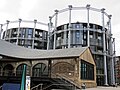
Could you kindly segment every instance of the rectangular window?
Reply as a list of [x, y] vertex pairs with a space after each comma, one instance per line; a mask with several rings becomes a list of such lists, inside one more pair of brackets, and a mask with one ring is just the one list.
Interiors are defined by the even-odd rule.
[[94, 80], [94, 65], [87, 62], [83, 60], [81, 60], [81, 79], [86, 80]]
[[76, 43], [79, 43], [80, 39], [80, 33], [81, 32], [77, 31], [75, 33], [76, 38], [75, 39]]
[[32, 36], [30, 35], [28, 35], [28, 38], [32, 38]]
[[80, 24], [75, 24], [75, 28], [77, 29], [80, 29]]
[[28, 34], [32, 35], [32, 32], [33, 30], [29, 28], [28, 30]]
[[46, 41], [47, 37], [47, 32], [44, 32], [44, 38]]

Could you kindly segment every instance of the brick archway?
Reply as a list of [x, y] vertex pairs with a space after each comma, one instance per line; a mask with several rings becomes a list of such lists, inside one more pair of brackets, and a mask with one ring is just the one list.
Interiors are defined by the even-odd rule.
[[6, 64], [8, 65], [4, 66], [3, 70], [3, 74], [4, 76], [8, 76], [13, 75], [13, 73], [14, 67], [10, 64]]
[[55, 63], [57, 64], [53, 65], [52, 69], [52, 73], [56, 74], [56, 73], [69, 75], [70, 73], [72, 75], [74, 72], [74, 65], [71, 64], [67, 62], [58, 62], [60, 63]]

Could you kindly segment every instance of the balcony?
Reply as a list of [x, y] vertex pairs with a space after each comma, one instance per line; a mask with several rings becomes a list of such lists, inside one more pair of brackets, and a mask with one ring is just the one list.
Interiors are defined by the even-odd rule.
[[97, 39], [91, 38], [90, 39], [90, 45], [98, 45], [98, 43]]
[[60, 46], [64, 44], [63, 41], [63, 39], [59, 39], [58, 41], [57, 39], [56, 46]]
[[94, 39], [95, 38], [90, 38], [90, 45], [93, 45], [102, 47], [103, 45], [102, 40]]

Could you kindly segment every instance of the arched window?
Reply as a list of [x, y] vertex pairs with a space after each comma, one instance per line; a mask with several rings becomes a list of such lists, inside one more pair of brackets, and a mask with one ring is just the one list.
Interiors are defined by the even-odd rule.
[[12, 65], [11, 64], [7, 64], [3, 69], [3, 76], [9, 76], [13, 75], [13, 69], [14, 69]]
[[40, 63], [38, 64], [37, 64], [33, 67], [32, 72], [33, 77], [39, 77], [44, 76], [42, 77], [47, 76], [48, 76], [48, 68], [45, 64], [41, 63]]
[[[24, 65], [25, 65], [27, 64], [21, 64], [17, 67], [16, 72], [17, 77], [18, 76], [22, 76], [22, 72], [23, 72]], [[29, 67], [27, 65], [26, 69], [26, 72], [29, 72]]]

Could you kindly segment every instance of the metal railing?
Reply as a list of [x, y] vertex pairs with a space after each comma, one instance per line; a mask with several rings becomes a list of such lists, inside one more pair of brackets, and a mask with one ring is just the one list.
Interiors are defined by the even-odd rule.
[[43, 90], [42, 87], [43, 89], [43, 84], [41, 83], [31, 88], [31, 90], [38, 90], [39, 87], [41, 88], [39, 90]]
[[2, 90], [2, 84], [0, 87], [0, 90]]
[[31, 88], [31, 90], [47, 90], [47, 89], [52, 87], [53, 86], [57, 86], [55, 87], [59, 86], [57, 87], [63, 87], [68, 89], [66, 90], [76, 90], [78, 87], [80, 90], [80, 87], [74, 82], [67, 77], [65, 73], [65, 75], [57, 74], [53, 74], [52, 72], [52, 77], [50, 77], [54, 79], [53, 83], [50, 84], [46, 86], [43, 86], [45, 85], [41, 83]]
[[67, 76], [63, 74], [57, 74], [57, 77], [61, 78], [61, 79], [70, 84], [73, 85], [74, 88], [82, 88], [79, 86]]

